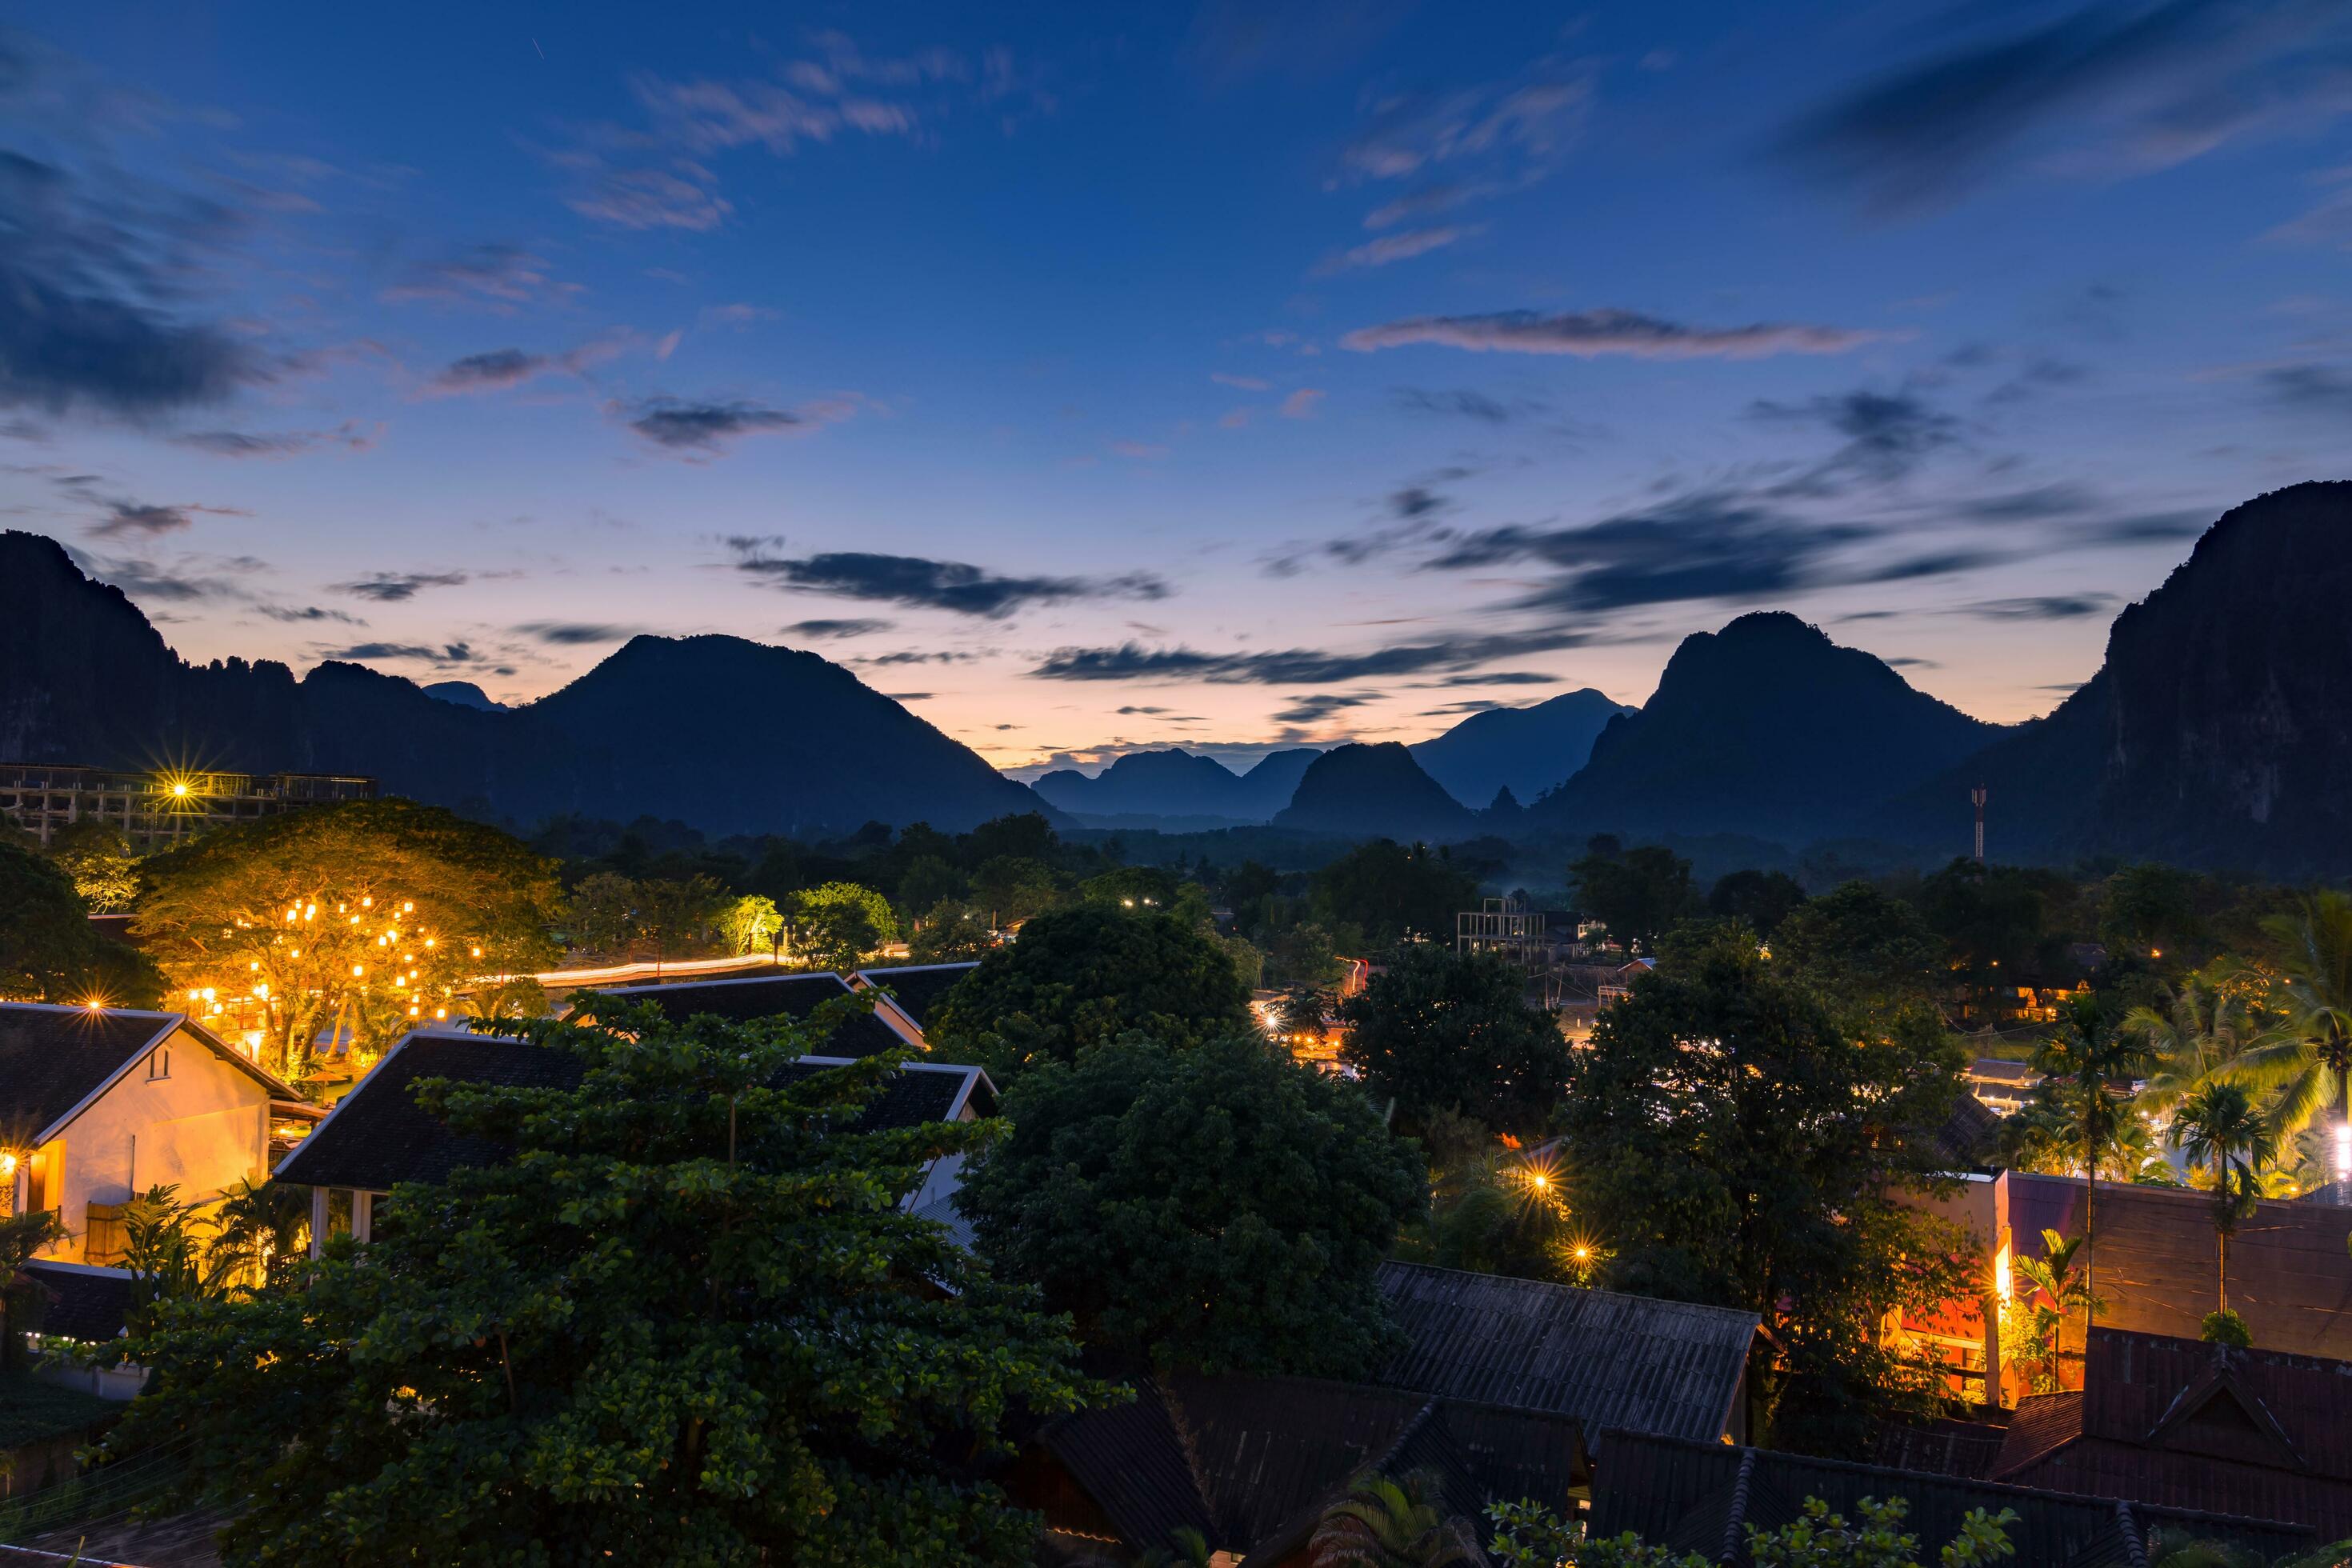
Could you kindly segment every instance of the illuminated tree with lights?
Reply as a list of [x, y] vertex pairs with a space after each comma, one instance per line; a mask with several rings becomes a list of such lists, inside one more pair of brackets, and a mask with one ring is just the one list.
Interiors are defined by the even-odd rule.
[[315, 1041], [343, 1040], [363, 1059], [416, 1024], [469, 1015], [510, 1016], [538, 1011], [542, 1003], [530, 976], [556, 957], [547, 928], [561, 901], [554, 867], [505, 834], [443, 811], [398, 799], [316, 807], [223, 829], [148, 863], [152, 888], [133, 928], [168, 977], [175, 998], [199, 1016], [245, 1015], [259, 1021], [247, 1037], [264, 1066], [290, 1077], [303, 1071]]
[[896, 921], [887, 899], [880, 893], [855, 883], [835, 881], [793, 894], [789, 902], [787, 931], [792, 947], [800, 957], [837, 972], [856, 968], [867, 954], [897, 938]]

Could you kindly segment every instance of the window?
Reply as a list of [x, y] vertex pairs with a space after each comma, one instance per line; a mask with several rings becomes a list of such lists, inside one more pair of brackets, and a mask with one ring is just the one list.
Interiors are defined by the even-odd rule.
[[151, 1081], [168, 1079], [170, 1076], [170, 1051], [168, 1047], [162, 1047], [152, 1053], [147, 1063], [147, 1079]]

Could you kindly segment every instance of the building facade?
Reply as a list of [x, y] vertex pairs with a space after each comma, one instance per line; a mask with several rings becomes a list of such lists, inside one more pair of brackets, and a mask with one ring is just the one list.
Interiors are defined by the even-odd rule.
[[144, 772], [34, 763], [0, 763], [0, 814], [47, 846], [62, 827], [89, 819], [101, 821], [121, 832], [134, 853], [144, 854], [173, 847], [207, 829], [314, 805], [376, 798], [378, 781], [363, 776], [291, 773], [261, 774], [200, 770]]

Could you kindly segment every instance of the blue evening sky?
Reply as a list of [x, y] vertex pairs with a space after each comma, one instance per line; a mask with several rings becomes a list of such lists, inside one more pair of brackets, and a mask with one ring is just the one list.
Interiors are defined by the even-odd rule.
[[635, 631], [731, 633], [822, 650], [1007, 768], [1176, 742], [1242, 760], [1276, 742], [1422, 738], [1476, 708], [1590, 684], [1639, 701], [1678, 638], [1752, 608], [1791, 608], [1976, 715], [2006, 721], [2043, 710], [2095, 668], [2114, 611], [2155, 586], [2221, 509], [2282, 483], [2340, 476], [2351, 422], [2352, 15], [2311, 0], [2070, 4], [1654, 4], [1592, 8], [1365, 3], [1276, 6], [32, 5], [0, 44], [0, 507], [127, 590], [186, 657], [343, 658], [526, 700], [576, 675]]

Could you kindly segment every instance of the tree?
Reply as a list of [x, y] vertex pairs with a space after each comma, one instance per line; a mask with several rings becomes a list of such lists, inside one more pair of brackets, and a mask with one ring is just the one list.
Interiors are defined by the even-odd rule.
[[56, 1210], [43, 1209], [0, 1216], [0, 1376], [23, 1370], [25, 1318], [37, 1292], [45, 1289], [24, 1267], [54, 1243], [67, 1239], [70, 1234]]
[[2246, 1052], [2239, 1061], [2241, 1074], [2249, 1081], [2274, 1091], [2271, 1125], [2277, 1137], [2290, 1138], [2313, 1122], [2331, 1104], [2336, 1107], [2335, 1176], [2352, 1176], [2352, 895], [2331, 889], [2312, 894], [2294, 912], [2267, 917], [2261, 925], [2273, 950], [2270, 958], [2281, 978], [2278, 999], [2288, 1017], [2280, 1038]]
[[775, 901], [765, 895], [752, 894], [739, 897], [727, 906], [719, 920], [720, 929], [735, 953], [745, 955], [765, 949], [772, 951], [782, 929], [782, 917]]
[[512, 1157], [395, 1189], [364, 1249], [339, 1237], [299, 1289], [246, 1300], [169, 1302], [128, 1351], [155, 1371], [155, 1384], [104, 1443], [112, 1457], [172, 1440], [190, 1457], [176, 1499], [235, 1503], [222, 1553], [232, 1563], [570, 1563], [875, 1564], [1024, 1563], [1036, 1525], [973, 1473], [973, 1462], [1006, 1451], [997, 1427], [1014, 1405], [1045, 1417], [1097, 1395], [1070, 1371], [1076, 1348], [1027, 1289], [998, 1284], [939, 1226], [901, 1208], [932, 1161], [976, 1152], [998, 1124], [929, 1122], [882, 1132], [854, 1131], [855, 1117], [896, 1069], [879, 1058], [801, 1078], [785, 1070], [835, 1027], [846, 1001], [800, 1023], [667, 1022], [654, 1007], [602, 1010], [596, 1022], [533, 1020], [522, 1029], [538, 1047], [578, 1059], [577, 1089], [426, 1084], [419, 1103], [463, 1135], [512, 1146]]
[[716, 880], [706, 875], [698, 874], [680, 879], [649, 879], [638, 882], [640, 927], [644, 934], [652, 942], [657, 961], [689, 956], [703, 941], [718, 916], [722, 894]]
[[[314, 1042], [323, 1035], [365, 1055], [378, 1051], [417, 1022], [464, 1011], [458, 993], [469, 990], [476, 1015], [536, 1012], [543, 1003], [530, 977], [557, 955], [547, 930], [561, 903], [555, 868], [510, 837], [444, 810], [394, 798], [312, 807], [223, 828], [146, 863], [151, 889], [132, 927], [176, 991], [212, 989], [255, 997], [265, 1016], [262, 1064], [288, 1078], [299, 1076]], [[504, 985], [482, 986], [485, 977], [506, 977]]]
[[2189, 873], [2159, 863], [2148, 862], [2125, 866], [2107, 879], [2104, 887], [2102, 930], [2106, 935], [2141, 948], [2151, 948], [2186, 934], [2195, 917], [2194, 879]]
[[1309, 1568], [1471, 1568], [1481, 1562], [1470, 1521], [1446, 1514], [1442, 1484], [1435, 1475], [1417, 1471], [1396, 1479], [1374, 1472], [1357, 1477], [1347, 1494], [1326, 1507], [1307, 1546]]
[[91, 912], [116, 913], [130, 910], [139, 892], [139, 863], [119, 828], [92, 816], [54, 829], [46, 852], [67, 873]]
[[2243, 1085], [2214, 1081], [2202, 1087], [2181, 1101], [2168, 1134], [2168, 1142], [2193, 1163], [2208, 1167], [2213, 1178], [2213, 1220], [2217, 1239], [2218, 1311], [2227, 1312], [2227, 1241], [2240, 1221], [2254, 1214], [2260, 1194], [2259, 1172], [2271, 1159], [2274, 1146], [2272, 1134]]
[[1637, 942], [1646, 950], [1659, 933], [1693, 911], [1696, 905], [1689, 862], [1657, 846], [1640, 846], [1629, 850], [1618, 850], [1613, 837], [1594, 840], [1586, 856], [1569, 868], [1580, 910], [1601, 921], [1611, 936], [1630, 953]]
[[1411, 936], [1452, 938], [1457, 914], [1476, 898], [1477, 880], [1454, 865], [1444, 852], [1416, 844], [1408, 847], [1384, 838], [1360, 845], [1314, 874], [1311, 897], [1318, 919], [1330, 927], [1355, 927], [1373, 947], [1385, 947]]
[[1046, 863], [1054, 858], [1061, 847], [1059, 839], [1042, 812], [1030, 812], [998, 817], [983, 823], [960, 839], [959, 844], [965, 864], [976, 866], [992, 858], [1003, 857]]
[[1343, 1003], [1339, 1012], [1347, 1033], [1339, 1052], [1343, 1060], [1359, 1068], [1376, 1095], [1394, 1100], [1405, 1126], [1418, 1128], [1438, 1110], [1455, 1110], [1497, 1129], [1524, 1133], [1538, 1129], [1568, 1081], [1569, 1048], [1551, 1014], [1527, 1004], [1525, 974], [1500, 955], [1421, 945], [1402, 949], [1384, 972], [1374, 974], [1367, 990]]
[[997, 856], [981, 863], [971, 876], [972, 900], [987, 911], [991, 926], [998, 928], [1019, 924], [1053, 907], [1060, 896], [1050, 868], [1041, 861], [1021, 857]]
[[1843, 884], [1792, 911], [1775, 932], [1770, 944], [1773, 968], [1813, 991], [1841, 1014], [1861, 1019], [1879, 1019], [1930, 1001], [1942, 973], [1943, 947], [1913, 907], [1861, 880]]
[[2119, 1028], [2140, 1040], [2153, 1059], [2146, 1084], [2135, 1101], [2138, 1108], [2148, 1112], [2168, 1112], [2220, 1075], [2229, 1074], [2248, 1051], [2280, 1043], [2280, 1037], [2256, 1008], [2249, 987], [2229, 970], [2212, 974], [2189, 973], [2164, 992], [2164, 1007], [2143, 1004], [2129, 1010]]
[[960, 1200], [986, 1257], [1003, 1276], [1041, 1285], [1051, 1306], [1072, 1313], [1088, 1342], [1145, 1352], [1163, 1366], [1346, 1378], [1369, 1374], [1396, 1345], [1375, 1275], [1402, 1222], [1418, 1215], [1424, 1200], [1422, 1163], [1412, 1146], [1391, 1135], [1359, 1089], [1291, 1062], [1254, 1038], [1223, 1037], [1179, 1050], [1134, 1034], [1086, 1050], [1073, 1065], [1046, 1060], [1007, 1090], [1002, 1108], [1013, 1131], [970, 1173]]
[[1172, 874], [1156, 868], [1132, 866], [1121, 867], [1084, 880], [1076, 889], [1081, 899], [1111, 903], [1126, 908], [1172, 910], [1177, 900], [1180, 882]]
[[897, 884], [900, 907], [917, 912], [931, 910], [940, 903], [961, 898], [966, 892], [967, 881], [948, 859], [935, 854], [917, 857], [908, 863]]
[[978, 1059], [1010, 1077], [1044, 1059], [1070, 1061], [1081, 1049], [1139, 1029], [1173, 1048], [1229, 1034], [1252, 1032], [1247, 994], [1224, 952], [1213, 941], [1169, 915], [1090, 902], [1041, 915], [1026, 923], [1017, 942], [988, 952], [976, 971], [933, 1007], [925, 1033], [935, 1047], [971, 1053], [951, 1059]]
[[1301, 922], [1276, 933], [1261, 935], [1257, 944], [1264, 957], [1264, 977], [1269, 984], [1326, 988], [1338, 984], [1346, 970], [1336, 952], [1331, 931], [1314, 922]]
[[597, 872], [583, 879], [570, 895], [565, 914], [574, 945], [599, 955], [620, 957], [627, 952], [639, 931], [639, 888], [635, 880], [612, 872]]
[[163, 979], [152, 962], [138, 951], [100, 936], [90, 925], [85, 903], [63, 868], [11, 837], [0, 837], [0, 999], [77, 1003], [96, 999], [116, 1005], [152, 1006], [163, 991]]
[[984, 911], [950, 901], [935, 905], [922, 917], [909, 939], [910, 959], [917, 963], [962, 963], [982, 959], [997, 945]]
[[1748, 942], [1727, 939], [1651, 975], [1600, 1016], [1591, 1049], [1576, 1053], [1570, 1091], [1556, 1120], [1574, 1163], [1562, 1175], [1580, 1226], [1617, 1251], [1608, 1279], [1632, 1291], [1756, 1310], [1777, 1350], [1755, 1354], [1749, 1377], [1760, 1420], [1780, 1447], [1858, 1452], [1877, 1413], [1917, 1405], [1925, 1390], [1880, 1344], [1875, 1328], [1892, 1310], [1923, 1310], [1976, 1289], [1981, 1265], [1955, 1226], [1898, 1202], [1899, 1194], [1944, 1190], [1937, 1135], [1961, 1091], [1959, 1050], [1937, 1026], [1915, 1016], [1893, 1032], [1847, 1033], [1813, 993], [1779, 976]]
[[834, 881], [792, 895], [789, 905], [790, 942], [797, 953], [832, 970], [845, 972], [859, 967], [868, 954], [897, 938], [896, 921], [887, 900], [880, 893], [849, 881]]
[[2086, 1279], [2074, 1269], [2084, 1245], [2084, 1237], [2067, 1238], [2053, 1228], [2042, 1231], [2042, 1257], [2015, 1256], [2011, 1272], [2029, 1288], [2009, 1308], [2001, 1327], [2004, 1344], [2014, 1341], [2028, 1353], [2010, 1357], [2011, 1364], [2023, 1364], [2031, 1369], [2033, 1393], [2053, 1393], [2063, 1389], [2063, 1326], [2068, 1316], [2080, 1313], [2087, 1322], [2098, 1304], [2091, 1296]]
[[1706, 899], [1707, 912], [1720, 920], [1741, 919], [1762, 938], [1770, 939], [1782, 919], [1807, 900], [1803, 887], [1795, 879], [1783, 872], [1746, 869], [1731, 872], [1717, 881]]
[[2084, 1236], [2091, 1249], [2085, 1267], [2085, 1287], [2091, 1300], [2086, 1332], [2095, 1315], [2095, 1202], [2099, 1169], [2121, 1126], [2131, 1114], [2126, 1099], [2115, 1093], [2115, 1082], [2132, 1079], [2148, 1061], [2147, 1047], [2141, 1038], [2108, 1026], [2095, 997], [2084, 996], [2072, 1001], [2057, 1032], [2039, 1043], [2030, 1061], [2060, 1099], [2071, 1126], [2074, 1146], [2087, 1181]]

